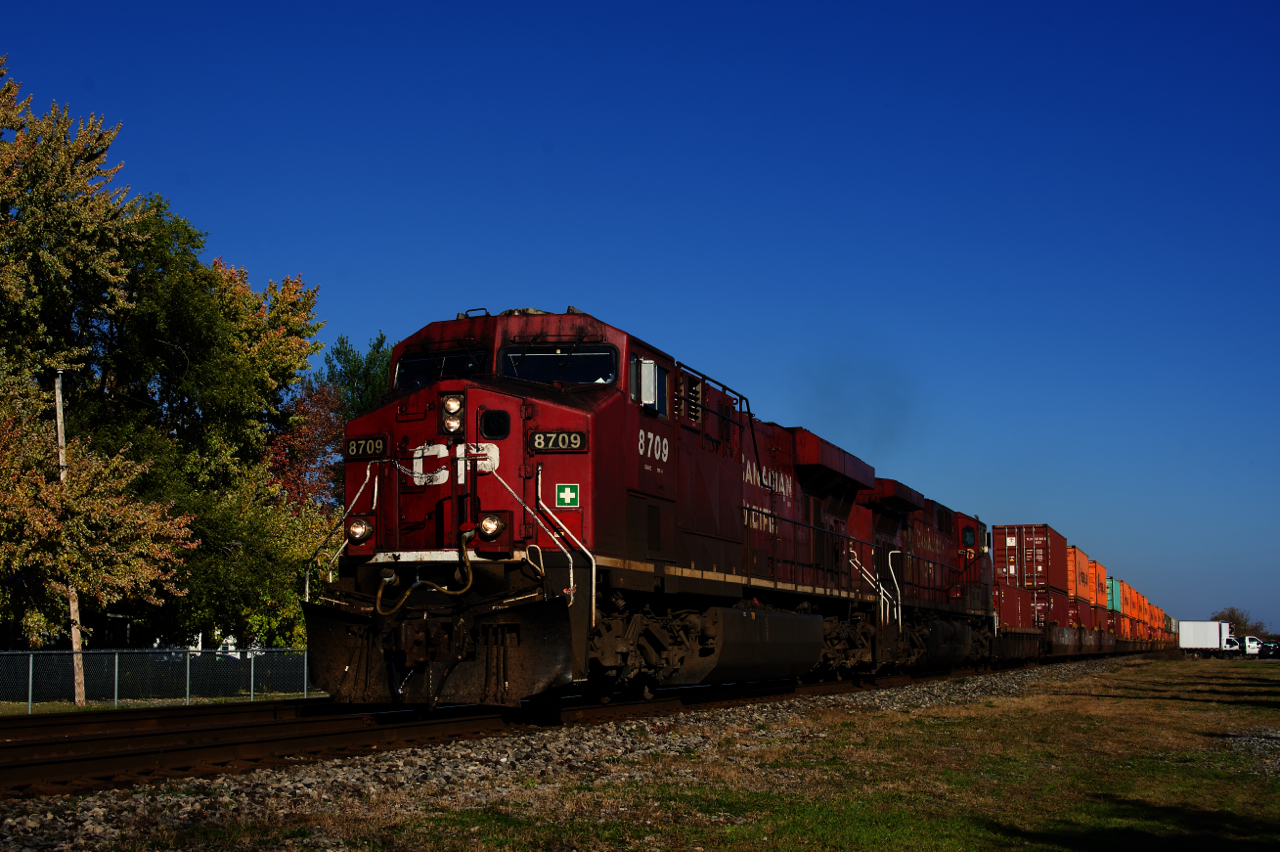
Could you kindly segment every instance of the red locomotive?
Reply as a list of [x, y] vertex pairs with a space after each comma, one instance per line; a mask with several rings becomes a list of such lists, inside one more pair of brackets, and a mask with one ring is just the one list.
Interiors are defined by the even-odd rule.
[[[1002, 628], [985, 526], [976, 517], [950, 510], [896, 481], [876, 478], [873, 467], [804, 429], [756, 420], [744, 395], [589, 315], [571, 308], [562, 315], [527, 308], [433, 323], [394, 347], [389, 400], [347, 426], [345, 552], [318, 603], [306, 605], [311, 666], [318, 684], [340, 701], [516, 705], [526, 697], [572, 685], [601, 693], [668, 685], [870, 673], [892, 666], [972, 664], [1045, 653], [1081, 653], [1081, 643], [1058, 648], [1035, 628], [1049, 623], [1032, 602], [1027, 626]], [[1036, 594], [1014, 583], [1009, 592]]]

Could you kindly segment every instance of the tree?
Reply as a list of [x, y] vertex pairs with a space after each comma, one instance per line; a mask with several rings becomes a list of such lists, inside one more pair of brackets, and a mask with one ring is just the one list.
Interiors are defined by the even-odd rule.
[[232, 635], [241, 641], [268, 645], [304, 645], [305, 629], [300, 606], [306, 571], [313, 569], [312, 556], [328, 531], [329, 519], [314, 503], [289, 503], [264, 462], [239, 470], [230, 485], [198, 496], [192, 532], [203, 540], [200, 548], [189, 557], [180, 577], [188, 593], [171, 607], [172, 629], [218, 641]]
[[340, 398], [345, 419], [350, 420], [377, 406], [387, 394], [392, 350], [383, 331], [371, 340], [367, 351], [362, 353], [351, 344], [347, 337], [340, 335], [324, 358], [325, 366], [314, 382], [335, 388]]
[[1266, 626], [1261, 620], [1255, 621], [1247, 610], [1243, 610], [1235, 607], [1229, 607], [1216, 613], [1209, 618], [1213, 621], [1226, 621], [1231, 622], [1231, 630], [1232, 634], [1239, 637], [1248, 636], [1264, 637], [1270, 634]]
[[277, 435], [269, 448], [267, 460], [275, 483], [281, 487], [287, 499], [295, 503], [307, 503], [330, 510], [338, 508], [341, 485], [335, 477], [335, 461], [339, 458], [345, 425], [339, 391], [330, 384], [307, 383], [299, 390], [286, 410], [290, 417], [290, 427]]
[[[295, 420], [286, 439], [288, 445], [279, 447], [272, 468], [278, 471], [279, 481], [291, 494], [304, 494], [336, 508], [344, 504], [344, 467], [340, 446], [346, 422], [379, 405], [387, 396], [392, 349], [381, 330], [365, 352], [358, 351], [345, 335], [340, 335], [324, 359], [324, 367], [310, 375], [300, 385], [293, 411], [307, 416]], [[296, 479], [297, 473], [289, 474], [281, 464], [286, 456], [307, 470], [310, 484], [306, 486]]]
[[174, 580], [184, 552], [194, 547], [189, 528], [190, 516], [173, 516], [166, 505], [138, 500], [129, 490], [146, 465], [131, 461], [122, 453], [103, 457], [82, 440], [73, 440], [68, 446], [66, 483], [60, 482], [56, 440], [50, 423], [41, 417], [49, 402], [44, 394], [0, 355], [0, 481], [5, 484], [0, 490], [0, 611], [21, 621], [29, 638], [36, 643], [67, 632], [66, 609], [68, 591], [74, 587], [82, 598], [102, 606], [130, 597], [156, 606], [164, 595], [182, 595]]
[[254, 464], [263, 457], [270, 436], [287, 426], [288, 416], [283, 410], [292, 389], [321, 346], [313, 337], [323, 325], [315, 319], [316, 288], [306, 286], [299, 277], [287, 277], [279, 284], [271, 280], [260, 293], [251, 288], [247, 273], [218, 259], [208, 266], [200, 262], [205, 235], [171, 212], [165, 199], [153, 195], [145, 201], [147, 241], [123, 254], [128, 267], [125, 287], [131, 308], [106, 320], [109, 332], [87, 358], [88, 369], [79, 376], [78, 425], [89, 431], [111, 430], [136, 443], [136, 432], [151, 430], [172, 443], [176, 452], [208, 459], [227, 457]]
[[[297, 639], [301, 630], [297, 604], [308, 556], [323, 538], [326, 525], [318, 475], [305, 457], [324, 454], [304, 442], [300, 427], [321, 428], [326, 396], [297, 392], [311, 356], [319, 352], [316, 290], [295, 276], [254, 289], [245, 270], [220, 260], [204, 264], [205, 236], [155, 195], [127, 200], [128, 190], [110, 187], [121, 166], [107, 166], [108, 149], [118, 132], [93, 116], [76, 124], [66, 106], [37, 117], [11, 80], [0, 86], [0, 339], [10, 350], [15, 374], [35, 392], [51, 383], [53, 365], [64, 369], [71, 452], [83, 469], [101, 478], [105, 491], [82, 494], [85, 507], [57, 507], [63, 514], [109, 503], [115, 507], [74, 536], [75, 524], [60, 532], [65, 564], [104, 564], [105, 555], [95, 551], [96, 531], [110, 521], [146, 533], [146, 508], [171, 506], [168, 517], [187, 518], [196, 538], [152, 553], [151, 599], [167, 598], [173, 605], [156, 609], [116, 595], [108, 582], [89, 602], [124, 602], [157, 635], [181, 642], [202, 631], [267, 642]], [[46, 501], [11, 506], [11, 535], [24, 523], [42, 523], [41, 506], [53, 512], [52, 492], [31, 487], [26, 493]], [[48, 431], [47, 413], [42, 407], [5, 434], [8, 442]], [[7, 608], [22, 617], [48, 609], [27, 591], [9, 594]], [[123, 547], [134, 561], [117, 565], [125, 591], [141, 589], [142, 559]], [[16, 454], [12, 463], [25, 483], [42, 461]], [[128, 491], [142, 516], [109, 501]], [[151, 515], [156, 536], [163, 519]], [[24, 570], [13, 555], [12, 570]]]
[[[144, 239], [138, 229], [144, 214], [138, 202], [127, 200], [128, 187], [109, 187], [122, 165], [107, 166], [107, 153], [120, 128], [107, 128], [102, 118], [94, 116], [75, 122], [67, 108], [53, 104], [42, 117], [30, 111], [31, 99], [19, 100], [20, 85], [9, 78], [0, 87], [0, 297], [0, 337], [18, 362], [71, 363], [100, 342], [106, 320], [129, 307], [120, 250], [137, 245]], [[0, 79], [7, 77], [6, 57], [0, 57]]]

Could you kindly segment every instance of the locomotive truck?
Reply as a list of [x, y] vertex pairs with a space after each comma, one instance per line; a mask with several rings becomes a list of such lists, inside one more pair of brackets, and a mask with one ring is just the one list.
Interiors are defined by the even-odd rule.
[[1039, 654], [1038, 637], [1002, 630], [993, 602], [987, 529], [977, 516], [949, 509], [895, 480], [878, 478], [872, 466], [807, 430], [758, 420], [746, 396], [638, 338], [571, 307], [561, 315], [532, 309], [467, 313], [428, 326], [393, 347], [389, 393], [382, 404], [350, 422], [345, 439], [344, 549], [318, 601], [305, 605], [312, 677], [339, 702], [518, 705], [522, 699], [567, 687], [608, 695], [672, 685], [805, 677], [843, 677], [921, 665], [950, 666]]

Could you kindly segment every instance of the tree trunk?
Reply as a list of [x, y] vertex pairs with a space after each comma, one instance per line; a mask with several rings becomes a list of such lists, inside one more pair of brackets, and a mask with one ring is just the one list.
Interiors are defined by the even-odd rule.
[[[80, 627], [80, 614], [77, 590], [73, 587], [69, 587], [70, 633], [73, 656], [74, 690], [75, 705], [81, 707], [85, 705], [85, 694], [84, 673]], [[65, 485], [67, 477], [62, 392], [62, 370], [58, 370], [55, 381], [56, 427], [57, 434], [60, 482]]]
[[73, 587], [69, 589], [70, 627], [71, 646], [73, 652], [74, 696], [75, 705], [79, 707], [85, 706], [85, 682], [80, 627], [80, 615], [77, 590]]

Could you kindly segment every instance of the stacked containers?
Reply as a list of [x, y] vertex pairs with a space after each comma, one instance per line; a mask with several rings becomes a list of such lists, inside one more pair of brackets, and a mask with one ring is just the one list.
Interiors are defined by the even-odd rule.
[[1033, 604], [1033, 591], [1001, 583], [997, 583], [993, 588], [993, 597], [1002, 627], [1019, 628], [1035, 628], [1036, 616]]
[[1107, 605], [1109, 610], [1118, 613], [1123, 613], [1123, 604], [1121, 590], [1121, 581], [1113, 577], [1107, 577]]
[[1076, 545], [1068, 545], [1066, 551], [1068, 568], [1065, 573], [1066, 585], [1065, 591], [1069, 600], [1073, 616], [1068, 626], [1092, 629], [1092, 621], [1091, 602], [1089, 598], [1089, 566], [1091, 559]]
[[1138, 602], [1136, 592], [1125, 581], [1120, 581], [1122, 608], [1122, 620], [1123, 628], [1121, 634], [1125, 639], [1136, 639], [1135, 622], [1135, 617], [1138, 611]]
[[1028, 525], [997, 525], [993, 527], [994, 561], [997, 581], [1032, 589], [1051, 588], [1063, 593], [1067, 592], [1068, 568], [1066, 539], [1046, 524]]
[[1094, 560], [1090, 560], [1090, 587], [1092, 592], [1091, 603], [1093, 611], [1095, 629], [1105, 631], [1109, 629], [1108, 622], [1108, 579], [1105, 567]]
[[[1105, 567], [1089, 557], [1076, 546], [1067, 544], [1065, 538], [1046, 524], [998, 525], [992, 527], [994, 581], [999, 590], [998, 606], [1002, 622], [1010, 626], [1058, 626], [1113, 633], [1116, 638], [1138, 641], [1168, 641], [1177, 633], [1176, 621], [1125, 582], [1111, 576]], [[1026, 598], [1013, 590], [1030, 592], [1032, 623], [1026, 623]]]
[[1122, 595], [1119, 579], [1108, 576], [1107, 581], [1107, 593], [1108, 629], [1118, 636], [1122, 636]]
[[994, 578], [996, 583], [1032, 591], [1032, 610], [1035, 619], [1030, 626], [1050, 624], [1067, 625], [1069, 618], [1069, 599], [1066, 593], [1067, 573], [1066, 539], [1046, 524], [1026, 525], [997, 525], [992, 528]]
[[1070, 613], [1069, 600], [1065, 594], [1052, 589], [1048, 591], [1038, 591], [1033, 593], [1033, 609], [1035, 613], [1037, 626], [1069, 626]]

